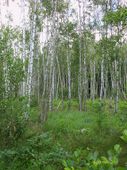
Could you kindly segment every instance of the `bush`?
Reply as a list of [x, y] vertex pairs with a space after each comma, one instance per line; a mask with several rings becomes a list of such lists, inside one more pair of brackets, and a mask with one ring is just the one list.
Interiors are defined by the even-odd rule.
[[26, 126], [26, 122], [24, 118], [25, 108], [26, 110], [25, 100], [22, 98], [18, 98], [16, 99], [12, 98], [10, 99], [5, 99], [0, 102], [1, 107], [0, 108], [1, 113], [0, 118], [0, 134], [1, 136], [0, 143], [2, 147], [6, 147], [13, 146], [19, 138], [20, 139], [24, 134]]
[[6, 169], [7, 167], [11, 167], [10, 169], [8, 168], [8, 170], [25, 170], [23, 169], [32, 170], [32, 169], [41, 170], [45, 169], [50, 165], [55, 166], [59, 169], [58, 167], [61, 167], [61, 164], [62, 160], [68, 158], [68, 154], [59, 144], [55, 145], [53, 145], [53, 138], [52, 138], [50, 133], [44, 133], [40, 135], [39, 135], [27, 140], [25, 144], [16, 148], [8, 149], [5, 150], [0, 152], [0, 164], [2, 165], [3, 169]]
[[[99, 153], [97, 151], [92, 153], [92, 152], [89, 151], [91, 150], [87, 150], [84, 152], [81, 151], [83, 150], [79, 150], [79, 149], [75, 151], [72, 157], [72, 160], [63, 161], [64, 169], [65, 170], [75, 170], [79, 169], [92, 170], [116, 170], [116, 168], [118, 164], [118, 157], [120, 153], [121, 149], [119, 145], [115, 145], [113, 150], [109, 151], [108, 150], [108, 155], [107, 157], [103, 156], [99, 156]], [[84, 153], [86, 154], [83, 154]]]

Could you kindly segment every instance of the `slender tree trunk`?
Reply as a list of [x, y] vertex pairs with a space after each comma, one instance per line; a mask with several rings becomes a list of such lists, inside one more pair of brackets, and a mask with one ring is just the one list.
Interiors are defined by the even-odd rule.
[[96, 89], [95, 91], [96, 81], [96, 68], [95, 61], [92, 62], [91, 60], [90, 65], [91, 75], [91, 79], [90, 92], [90, 96], [93, 102], [95, 99], [95, 95]]
[[34, 53], [35, 38], [36, 34], [35, 36], [36, 32], [36, 16], [37, 18], [36, 13], [36, 8], [37, 2], [38, 1], [34, 0], [34, 5], [32, 13], [31, 27], [30, 40], [30, 54], [29, 59], [28, 72], [27, 85], [28, 89], [27, 94], [28, 92], [28, 109], [30, 106], [31, 99], [32, 89], [32, 83], [33, 69]]
[[[22, 56], [23, 64], [25, 62], [26, 58], [26, 32], [25, 23], [26, 25], [25, 20], [25, 16], [26, 18], [25, 13], [25, 1], [23, 0], [21, 1], [22, 11]], [[24, 78], [22, 85], [22, 95], [25, 96], [26, 94], [26, 82]], [[24, 73], [25, 71], [25, 64], [23, 67]]]
[[116, 114], [118, 111], [118, 102], [119, 98], [118, 93], [119, 89], [118, 80], [119, 75], [118, 70], [118, 63], [115, 59], [115, 106], [114, 110]]
[[82, 35], [81, 30], [81, 2], [78, 0], [78, 4], [79, 14], [79, 67], [78, 82], [78, 90], [79, 104], [79, 110], [82, 111], [82, 48], [81, 35]]
[[100, 100], [102, 100], [104, 93], [104, 59], [102, 57], [101, 66], [101, 80], [100, 93]]

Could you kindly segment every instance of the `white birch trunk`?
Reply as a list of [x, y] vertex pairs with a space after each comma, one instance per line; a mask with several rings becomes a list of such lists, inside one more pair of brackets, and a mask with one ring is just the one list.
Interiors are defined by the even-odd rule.
[[79, 26], [79, 37], [80, 35], [79, 40], [79, 68], [78, 83], [78, 90], [79, 104], [79, 110], [82, 111], [82, 51], [81, 46], [82, 48], [81, 43], [81, 34], [82, 36], [81, 31], [82, 31], [81, 28], [81, 4], [80, 0], [78, 0], [78, 4], [79, 16], [79, 24], [78, 22]]
[[96, 76], [95, 78], [96, 74], [96, 68], [95, 61], [92, 62], [91, 60], [90, 64], [91, 76], [91, 87], [90, 88], [91, 98], [93, 102], [95, 98], [95, 92], [96, 80]]
[[8, 97], [8, 93], [9, 89], [7, 88], [9, 88], [8, 75], [8, 69], [6, 59], [3, 65], [4, 74], [4, 78], [5, 90], [5, 96], [3, 97], [7, 98]]
[[[68, 79], [68, 98], [69, 102], [68, 105], [68, 109], [70, 109], [71, 105], [71, 69], [70, 56], [70, 46], [69, 33], [67, 33], [68, 35], [67, 34], [68, 38], [68, 45], [67, 49], [68, 47], [67, 52], [67, 65]], [[68, 9], [67, 14], [67, 21], [69, 21], [69, 6], [68, 8], [67, 11]], [[70, 0], [68, 0], [68, 6], [70, 4]]]
[[[25, 25], [26, 24], [25, 17], [26, 17], [25, 14], [25, 0], [21, 0], [21, 5], [22, 11], [21, 9], [22, 17], [22, 56], [23, 64], [25, 62], [26, 58], [26, 41], [25, 43], [26, 36], [26, 32], [25, 34], [26, 30]], [[22, 87], [22, 95], [25, 96], [26, 94], [26, 82], [27, 81], [23, 80]], [[25, 64], [23, 67], [24, 73], [25, 71]]]
[[33, 68], [34, 52], [35, 35], [36, 33], [36, 6], [37, 0], [34, 0], [34, 4], [32, 16], [31, 26], [30, 41], [30, 54], [29, 59], [28, 72], [27, 85], [28, 89], [27, 93], [28, 91], [28, 107], [30, 107], [31, 98], [32, 88], [32, 82]]
[[119, 77], [118, 67], [118, 63], [115, 59], [115, 108], [114, 109], [116, 110], [114, 110], [116, 114], [118, 111], [118, 107], [119, 93], [118, 95], [119, 87], [118, 79]]
[[101, 66], [101, 81], [100, 94], [100, 100], [102, 100], [104, 93], [104, 59], [102, 57]]
[[[84, 97], [84, 109], [86, 112], [86, 103], [87, 97], [88, 87], [87, 72], [87, 65], [86, 60], [87, 50], [86, 52], [87, 47], [86, 40], [87, 42], [86, 37], [86, 35], [83, 35], [84, 40], [83, 49], [84, 47], [83, 60], [84, 60], [83, 63], [83, 87], [84, 95], [83, 93]], [[86, 13], [85, 9], [86, 11], [85, 7], [86, 9], [85, 5], [85, 1], [82, 1], [83, 7], [83, 19], [82, 24], [84, 32], [86, 28], [86, 22], [85, 24], [86, 20], [86, 16], [84, 15], [86, 15], [85, 11]]]
[[[25, 42], [26, 44], [25, 39], [25, 29], [23, 29], [22, 32], [23, 38], [22, 47], [23, 51], [22, 54], [23, 64], [25, 62], [26, 56], [26, 51]], [[22, 87], [22, 95], [25, 96], [26, 94], [26, 82], [27, 81], [23, 80]], [[23, 67], [24, 73], [25, 71], [25, 64]]]

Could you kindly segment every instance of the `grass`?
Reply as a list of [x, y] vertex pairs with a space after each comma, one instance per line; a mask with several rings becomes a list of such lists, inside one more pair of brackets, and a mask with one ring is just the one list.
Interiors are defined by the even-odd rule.
[[[64, 112], [57, 112], [49, 113], [49, 117], [43, 128], [45, 132], [46, 131], [50, 131], [58, 137], [58, 140], [64, 136], [68, 136], [69, 135], [73, 137], [80, 136], [82, 136], [86, 141], [87, 139], [85, 138], [91, 138], [91, 140], [93, 136], [96, 137], [96, 136], [100, 135], [99, 137], [103, 136], [103, 133], [111, 133], [106, 135], [113, 135], [114, 131], [119, 132], [117, 131], [122, 131], [119, 129], [120, 120], [112, 115], [108, 115], [105, 113], [101, 113], [104, 115], [101, 115], [97, 113], [85, 112], [87, 113], [82, 112], [70, 111], [66, 111]], [[66, 145], [65, 141], [62, 142]]]
[[[127, 106], [126, 102], [120, 101], [119, 104], [119, 112], [115, 114], [113, 111], [113, 106], [111, 102], [109, 101], [104, 101], [102, 107], [100, 104], [99, 100], [96, 100], [93, 104], [92, 101], [87, 101], [87, 112], [79, 112], [76, 108], [76, 101], [74, 101], [74, 109], [69, 111], [67, 109], [67, 102], [65, 102], [65, 110], [63, 111], [56, 111], [49, 113], [47, 121], [43, 127], [44, 132], [49, 131], [54, 135], [54, 143], [58, 142], [68, 150], [73, 151], [77, 149], [78, 148], [84, 148], [82, 149], [89, 147], [94, 150], [98, 150], [101, 153], [106, 153], [107, 150], [111, 149], [114, 145], [118, 143], [122, 145], [123, 147], [123, 151], [121, 155], [127, 156], [127, 154], [125, 151], [126, 144], [125, 146], [120, 138], [122, 131], [127, 128], [127, 115], [126, 117]], [[125, 158], [121, 158], [121, 162], [125, 162]], [[73, 101], [72, 103], [72, 109], [73, 107]]]
[[64, 159], [66, 159], [66, 153], [73, 154], [77, 149], [84, 150], [88, 148], [93, 152], [98, 151], [102, 155], [106, 155], [107, 151], [113, 148], [114, 144], [120, 144], [122, 148], [122, 152], [120, 156], [120, 160], [119, 165], [124, 166], [126, 162], [127, 152], [127, 145], [122, 141], [120, 137], [124, 129], [127, 129], [127, 116], [126, 112], [127, 110], [127, 106], [126, 102], [120, 101], [119, 104], [119, 112], [115, 114], [113, 111], [113, 105], [111, 101], [105, 100], [101, 104], [99, 100], [95, 100], [95, 102], [88, 100], [87, 103], [87, 112], [79, 112], [77, 108], [78, 108], [78, 102], [75, 100], [71, 102], [72, 105], [70, 110], [68, 110], [68, 101], [64, 101], [64, 111], [60, 105], [59, 110], [57, 110], [60, 101], [54, 101], [54, 111], [49, 113], [47, 121], [42, 125], [38, 123], [38, 109], [36, 105], [32, 107], [31, 114], [31, 119], [27, 125], [27, 130], [25, 136], [19, 144], [18, 148], [25, 148], [24, 152], [20, 149], [21, 154], [24, 160], [30, 155], [30, 162], [33, 156], [36, 161], [37, 158], [37, 164], [39, 159], [46, 163], [45, 170], [63, 170], [62, 166], [62, 162], [60, 162], [59, 158], [62, 154]]
[[54, 100], [54, 111], [49, 113], [47, 122], [43, 125], [41, 130], [36, 127], [36, 108], [33, 108], [32, 115], [33, 115], [32, 119], [33, 119], [34, 124], [31, 128], [34, 133], [34, 134], [39, 131], [39, 133], [43, 131], [44, 132], [48, 133], [49, 131], [52, 136], [54, 145], [60, 144], [64, 149], [70, 151], [68, 152], [73, 152], [78, 149], [78, 148], [83, 149], [89, 148], [95, 151], [96, 150], [100, 152], [100, 154], [106, 154], [107, 150], [112, 149], [115, 144], [119, 143], [122, 147], [122, 152], [120, 158], [120, 164], [123, 165], [125, 164], [126, 160], [127, 153], [126, 149], [127, 145], [120, 139], [121, 134], [124, 129], [127, 129], [127, 105], [125, 101], [119, 101], [119, 109], [118, 113], [114, 113], [113, 101], [109, 100], [104, 100], [101, 104], [99, 100], [96, 100], [93, 102], [90, 100], [87, 101], [87, 111], [85, 112], [79, 112], [78, 109], [78, 104], [77, 100], [72, 100], [71, 103], [71, 108], [72, 109], [68, 110], [68, 101], [64, 101], [64, 111], [63, 109], [60, 100], [56, 100], [55, 102]]

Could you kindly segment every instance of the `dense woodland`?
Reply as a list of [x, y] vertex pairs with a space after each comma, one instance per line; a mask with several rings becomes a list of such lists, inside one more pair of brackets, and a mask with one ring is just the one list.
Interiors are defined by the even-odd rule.
[[[127, 63], [127, 7], [126, 0], [48, 0], [21, 0], [22, 22], [20, 27], [14, 27], [11, 23], [11, 18], [7, 25], [1, 24], [0, 31], [0, 170], [97, 170], [127, 170]], [[8, 0], [6, 5], [9, 6], [10, 1]], [[27, 8], [28, 12], [27, 17], [25, 12]]]

